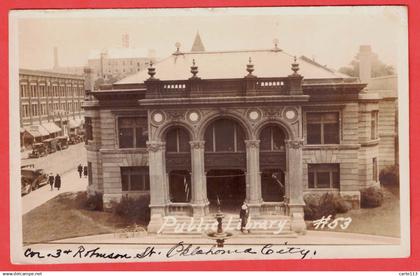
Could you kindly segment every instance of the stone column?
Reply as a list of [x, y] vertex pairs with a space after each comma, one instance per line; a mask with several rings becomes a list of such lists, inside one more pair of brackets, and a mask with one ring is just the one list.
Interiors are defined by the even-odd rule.
[[203, 216], [209, 214], [209, 203], [207, 197], [207, 189], [205, 169], [204, 162], [204, 149], [205, 141], [190, 141], [191, 149], [192, 177], [191, 175], [192, 195], [191, 202], [193, 209], [193, 216]]
[[259, 215], [262, 200], [261, 189], [261, 179], [259, 159], [259, 146], [260, 140], [245, 140], [246, 147], [247, 169], [247, 174], [246, 181], [247, 191], [246, 200], [248, 204], [250, 211], [250, 215]]
[[165, 216], [165, 209], [168, 198], [166, 186], [166, 179], [165, 156], [165, 142], [149, 141], [147, 143], [147, 149], [149, 153], [149, 166], [150, 188], [150, 200], [151, 218], [149, 224], [147, 228], [148, 232], [155, 233], [159, 230], [163, 222], [163, 216]]
[[304, 213], [303, 209], [305, 205], [303, 198], [303, 192], [302, 169], [302, 152], [303, 140], [287, 140], [286, 144], [288, 156], [287, 155], [288, 163], [288, 167], [289, 201], [289, 207], [291, 219], [291, 224], [292, 230], [297, 233], [302, 234], [306, 233], [306, 226], [304, 220]]

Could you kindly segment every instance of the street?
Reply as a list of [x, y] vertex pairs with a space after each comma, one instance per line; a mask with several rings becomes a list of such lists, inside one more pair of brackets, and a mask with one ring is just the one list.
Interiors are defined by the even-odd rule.
[[36, 158], [28, 158], [27, 152], [22, 153], [21, 165], [25, 165], [34, 164], [36, 168], [40, 168], [44, 169], [44, 172], [48, 174], [51, 173], [55, 174], [59, 173], [60, 175], [72, 170], [76, 168], [78, 164], [86, 165], [86, 152], [84, 143], [80, 143], [75, 145], [70, 145], [68, 149], [63, 150], [52, 153], [44, 157]]
[[51, 192], [50, 185], [46, 185], [22, 197], [22, 215], [39, 206], [45, 202], [63, 192], [70, 192], [86, 190], [88, 183], [87, 177], [80, 178], [76, 169], [78, 164], [86, 165], [86, 154], [84, 144], [80, 142], [80, 144], [70, 146], [68, 149], [56, 152], [45, 157], [31, 159], [27, 158], [22, 160], [22, 165], [34, 164], [36, 168], [42, 168], [48, 175], [51, 171], [55, 176], [58, 172], [61, 176], [61, 187], [59, 191], [55, 189]]

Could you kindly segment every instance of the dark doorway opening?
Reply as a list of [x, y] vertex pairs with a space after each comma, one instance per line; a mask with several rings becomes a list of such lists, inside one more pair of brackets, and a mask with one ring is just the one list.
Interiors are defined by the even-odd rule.
[[283, 171], [278, 169], [263, 169], [261, 175], [261, 187], [262, 197], [263, 201], [268, 202], [280, 202], [284, 201], [285, 189], [285, 176]]
[[171, 202], [190, 202], [191, 198], [191, 176], [189, 171], [185, 170], [174, 170], [169, 173], [169, 178], [170, 198]]
[[240, 207], [244, 201], [246, 196], [246, 187], [245, 174], [243, 170], [235, 169], [217, 169], [211, 170], [207, 173], [207, 191], [208, 199], [210, 203], [210, 212], [217, 212], [217, 199], [219, 199], [221, 204], [221, 208], [223, 212], [238, 212], [239, 214]]

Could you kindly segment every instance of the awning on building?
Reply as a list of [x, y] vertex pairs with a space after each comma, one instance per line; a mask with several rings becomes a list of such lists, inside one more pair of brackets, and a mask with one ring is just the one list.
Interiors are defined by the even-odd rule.
[[34, 137], [40, 137], [47, 136], [50, 134], [43, 126], [39, 125], [31, 125], [29, 126], [25, 126], [24, 128], [28, 133]]
[[41, 125], [51, 134], [56, 133], [61, 131], [61, 128], [56, 125], [56, 124], [52, 122], [48, 122]]
[[68, 124], [68, 125], [70, 129], [73, 128], [77, 128], [81, 126], [81, 124], [82, 124], [80, 119], [69, 119]]

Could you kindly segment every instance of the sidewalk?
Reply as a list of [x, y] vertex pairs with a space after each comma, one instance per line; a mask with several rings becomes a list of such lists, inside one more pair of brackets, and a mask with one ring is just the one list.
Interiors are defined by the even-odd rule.
[[87, 189], [88, 181], [87, 177], [81, 177], [80, 179], [75, 167], [75, 169], [66, 173], [61, 176], [61, 180], [62, 184], [59, 192], [55, 187], [53, 191], [50, 190], [50, 184], [46, 185], [22, 197], [22, 215], [41, 205], [50, 199], [51, 199], [61, 193], [67, 192], [84, 191]]

